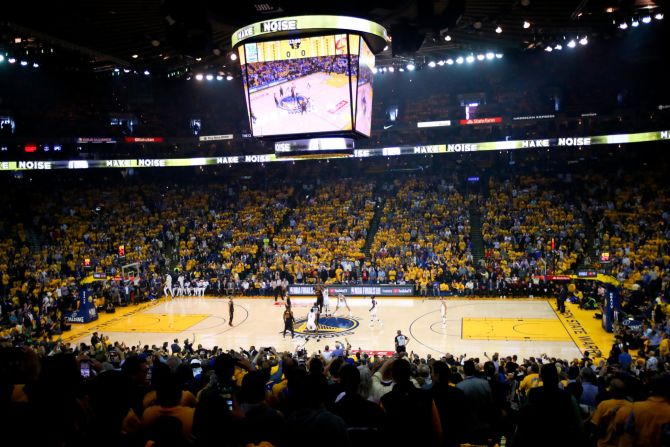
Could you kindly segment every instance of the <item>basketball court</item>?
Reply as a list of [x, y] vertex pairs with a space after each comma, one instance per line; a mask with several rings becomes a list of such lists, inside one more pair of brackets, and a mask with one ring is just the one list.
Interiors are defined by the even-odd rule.
[[[253, 125], [255, 133], [265, 135], [281, 134], [291, 129], [299, 128], [300, 133], [307, 133], [351, 129], [351, 104], [349, 78], [345, 75], [319, 72], [255, 92], [250, 94], [251, 108], [257, 118]], [[288, 111], [289, 107], [283, 107], [283, 103], [290, 99], [292, 86], [295, 90], [296, 96], [303, 100], [308, 101], [308, 107], [305, 113], [298, 111]], [[356, 77], [352, 76], [352, 81], [355, 89], [356, 83]], [[275, 103], [275, 98], [280, 102], [278, 107]]]
[[497, 352], [503, 355], [517, 354], [522, 358], [544, 354], [568, 359], [580, 357], [585, 350], [608, 353], [613, 338], [600, 327], [600, 321], [593, 318], [593, 313], [569, 305], [566, 315], [557, 314], [552, 301], [537, 299], [510, 300], [472, 299], [448, 299], [447, 326], [442, 326], [439, 300], [415, 298], [378, 298], [379, 307], [378, 314], [384, 325], [370, 326], [369, 313], [370, 299], [348, 298], [352, 314], [351, 319], [346, 308], [329, 317], [321, 317], [321, 330], [313, 334], [306, 330], [305, 318], [314, 299], [309, 297], [292, 297], [296, 335], [294, 339], [282, 337], [284, 304], [268, 298], [236, 298], [233, 325], [228, 324], [228, 299], [204, 297], [163, 300], [120, 309], [114, 314], [101, 314], [98, 321], [85, 325], [76, 325], [63, 337], [65, 341], [89, 343], [93, 330], [108, 335], [112, 341], [123, 341], [128, 345], [161, 344], [166, 341], [189, 339], [210, 348], [214, 346], [228, 348], [273, 346], [280, 350], [294, 350], [302, 345], [311, 352], [321, 350], [327, 345], [333, 346], [335, 341], [349, 341], [354, 349], [369, 351], [393, 351], [395, 331], [400, 330], [411, 339], [407, 349], [423, 355], [440, 356], [444, 354], [480, 356]]

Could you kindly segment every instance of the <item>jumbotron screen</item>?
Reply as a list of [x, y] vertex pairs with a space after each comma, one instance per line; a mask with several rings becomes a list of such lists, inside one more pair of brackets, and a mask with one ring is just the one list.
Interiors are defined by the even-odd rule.
[[363, 38], [353, 34], [336, 34], [324, 36], [297, 38], [244, 44], [239, 47], [239, 52], [250, 124], [253, 136], [257, 138], [304, 135], [312, 136], [352, 134], [357, 132], [366, 136], [370, 136], [372, 108], [372, 72], [374, 65], [374, 55]]

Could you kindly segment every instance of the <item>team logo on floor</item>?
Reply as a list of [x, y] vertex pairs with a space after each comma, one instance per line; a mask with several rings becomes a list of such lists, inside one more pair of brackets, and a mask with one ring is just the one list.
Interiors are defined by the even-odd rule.
[[294, 327], [296, 335], [308, 337], [314, 337], [333, 338], [343, 336], [352, 335], [360, 323], [356, 320], [348, 317], [334, 316], [328, 317], [321, 317], [317, 331], [309, 331], [306, 326], [307, 320], [306, 318], [301, 318], [296, 321]]

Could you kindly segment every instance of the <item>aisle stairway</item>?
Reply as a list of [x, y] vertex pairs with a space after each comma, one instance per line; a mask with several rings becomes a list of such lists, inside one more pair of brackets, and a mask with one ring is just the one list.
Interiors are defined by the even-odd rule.
[[370, 259], [370, 250], [376, 234], [379, 228], [379, 223], [382, 216], [387, 198], [385, 197], [381, 197], [381, 201], [376, 204], [375, 212], [371, 220], [363, 249], [366, 261]]
[[478, 263], [485, 255], [483, 238], [482, 234], [481, 213], [478, 207], [474, 204], [469, 208], [470, 231], [470, 235], [472, 246], [472, 253], [475, 263]]

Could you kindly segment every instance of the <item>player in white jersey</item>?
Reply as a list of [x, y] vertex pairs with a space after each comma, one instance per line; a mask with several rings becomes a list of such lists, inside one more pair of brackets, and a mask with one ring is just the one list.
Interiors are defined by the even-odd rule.
[[441, 304], [441, 318], [442, 328], [446, 328], [447, 320], [446, 313], [447, 315], [447, 306], [446, 301], [443, 296], [440, 300]]
[[177, 293], [177, 295], [183, 296], [185, 291], [184, 286], [184, 281], [185, 279], [183, 275], [181, 274], [180, 274], [177, 279], [178, 284], [179, 282], [179, 287]]
[[369, 310], [370, 314], [370, 326], [372, 327], [374, 324], [374, 322], [378, 322], [383, 327], [383, 323], [381, 319], [379, 319], [377, 311], [378, 311], [378, 305], [377, 301], [373, 295], [371, 298], [371, 302], [372, 306]]
[[165, 285], [163, 291], [166, 297], [167, 297], [169, 293], [173, 299], [174, 297], [174, 290], [172, 287], [172, 276], [168, 273], [166, 276], [165, 281]]
[[309, 313], [308, 312], [306, 327], [307, 331], [311, 331], [313, 332], [317, 330], [317, 315], [318, 309], [315, 307], [311, 307]]
[[323, 300], [324, 315], [327, 316], [331, 316], [329, 304], [330, 302], [328, 288], [324, 287], [322, 292]]
[[348, 316], [351, 317], [352, 315], [350, 307], [349, 307], [345, 296], [341, 293], [340, 292], [337, 296], [337, 302], [335, 312], [336, 314], [340, 306], [342, 306], [346, 307], [349, 313]]

